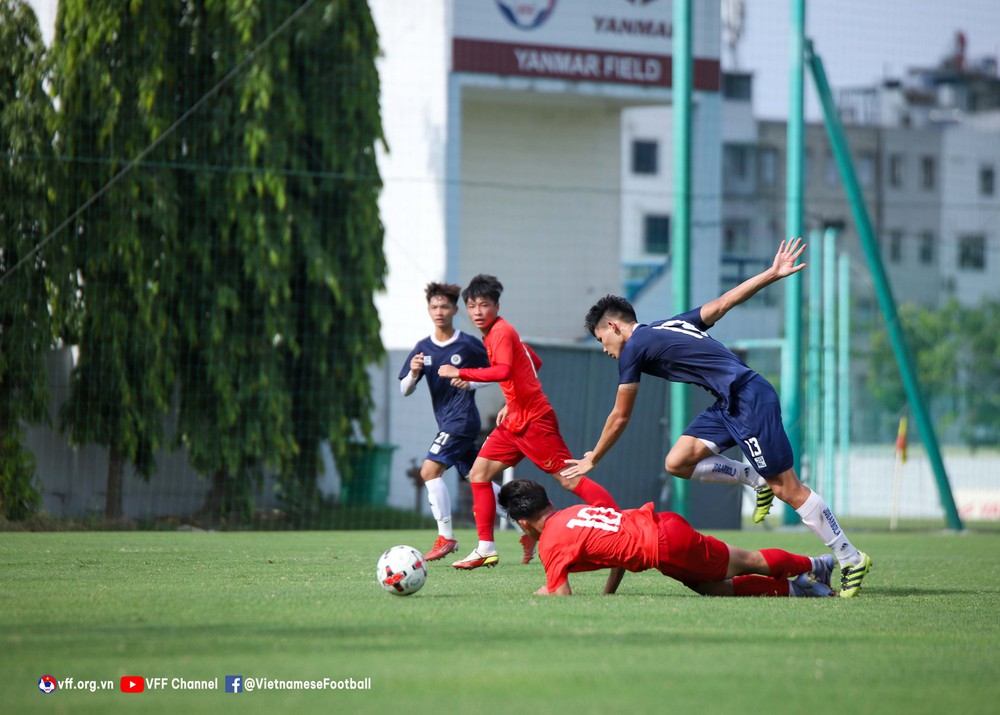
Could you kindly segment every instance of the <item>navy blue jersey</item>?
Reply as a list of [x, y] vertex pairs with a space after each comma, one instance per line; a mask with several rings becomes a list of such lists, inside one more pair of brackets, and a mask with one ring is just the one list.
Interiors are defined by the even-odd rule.
[[707, 334], [708, 326], [700, 319], [700, 307], [666, 320], [636, 326], [630, 337], [626, 342], [619, 357], [619, 384], [639, 383], [641, 373], [660, 377], [672, 382], [688, 383], [699, 386], [712, 393], [723, 407], [728, 407], [733, 388], [742, 385], [756, 373], [724, 345]]
[[410, 372], [410, 362], [416, 354], [423, 353], [425, 357], [423, 372], [417, 379], [426, 378], [430, 392], [435, 416], [439, 430], [451, 435], [473, 437], [479, 434], [481, 422], [473, 390], [452, 387], [450, 378], [443, 378], [438, 375], [440, 365], [449, 364], [459, 368], [476, 368], [489, 367], [489, 361], [482, 341], [457, 330], [446, 344], [438, 344], [429, 336], [419, 341], [407, 357], [399, 374], [400, 381]]

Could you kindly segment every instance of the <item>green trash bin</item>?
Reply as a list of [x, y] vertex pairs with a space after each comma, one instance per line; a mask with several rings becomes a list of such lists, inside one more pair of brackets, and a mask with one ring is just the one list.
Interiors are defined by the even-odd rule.
[[386, 506], [388, 497], [392, 458], [396, 445], [353, 443], [348, 445], [347, 458], [350, 465], [349, 471], [351, 476], [346, 478], [342, 475], [341, 500], [342, 504]]

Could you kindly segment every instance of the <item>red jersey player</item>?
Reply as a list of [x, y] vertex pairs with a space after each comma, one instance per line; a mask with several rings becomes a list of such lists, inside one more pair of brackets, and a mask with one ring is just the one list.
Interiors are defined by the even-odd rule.
[[[452, 564], [455, 568], [464, 569], [495, 566], [499, 559], [495, 544], [493, 531], [496, 514], [496, 504], [491, 482], [507, 467], [515, 466], [525, 457], [554, 477], [566, 488], [572, 490], [568, 480], [558, 473], [572, 456], [560, 434], [556, 415], [542, 389], [537, 373], [541, 363], [537, 355], [523, 342], [515, 329], [498, 314], [502, 285], [495, 276], [480, 274], [472, 279], [462, 294], [470, 319], [482, 332], [490, 368], [460, 368], [445, 364], [437, 370], [441, 378], [458, 378], [470, 382], [498, 382], [507, 402], [497, 417], [497, 425], [482, 447], [469, 475], [479, 544], [468, 557]], [[534, 540], [526, 535], [521, 539], [524, 550], [523, 564], [533, 555]]]
[[809, 558], [777, 549], [745, 551], [694, 530], [682, 516], [671, 512], [654, 513], [652, 502], [638, 509], [620, 510], [609, 493], [601, 486], [583, 476], [575, 492], [588, 503], [556, 511], [541, 484], [528, 480], [516, 479], [501, 487], [499, 502], [527, 533], [538, 540], [539, 555], [545, 569], [546, 583], [537, 594], [570, 595], [569, 572], [612, 568], [604, 593], [614, 593], [625, 570], [633, 572], [656, 569], [704, 595], [729, 596], [835, 596], [828, 583], [833, 565], [832, 554]]

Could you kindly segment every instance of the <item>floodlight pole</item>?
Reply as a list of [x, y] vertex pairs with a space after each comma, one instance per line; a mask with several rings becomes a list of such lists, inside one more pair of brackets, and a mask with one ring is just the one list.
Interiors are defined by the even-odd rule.
[[921, 391], [914, 364], [897, 310], [896, 303], [885, 271], [857, 177], [854, 168], [845, 134], [836, 109], [821, 59], [814, 51], [812, 41], [807, 41], [804, 49], [822, 106], [825, 125], [833, 152], [846, 192], [861, 242], [875, 286], [877, 299], [885, 319], [890, 340], [901, 375], [904, 388], [935, 476], [941, 501], [949, 528], [960, 531], [963, 527], [952, 493], [934, 428]]
[[[805, 19], [805, 0], [792, 0], [791, 17], [791, 65], [786, 157], [786, 229], [784, 238], [792, 239], [803, 235], [803, 210], [804, 104], [803, 99]], [[781, 376], [781, 403], [784, 426], [795, 458], [801, 459], [802, 432], [801, 405], [802, 348], [802, 277], [800, 272], [785, 279], [785, 334], [786, 346], [782, 353]], [[784, 509], [784, 524], [798, 523], [798, 515], [791, 509]]]
[[[671, 247], [673, 313], [678, 314], [690, 309], [690, 247], [691, 233], [690, 210], [692, 79], [693, 69], [691, 39], [692, 16], [691, 0], [673, 0], [672, 96], [674, 120], [673, 151], [674, 198]], [[689, 387], [683, 384], [670, 383], [670, 436], [672, 445], [681, 437], [686, 426], [689, 410]], [[676, 479], [673, 491], [672, 510], [684, 516], [688, 513], [688, 485], [686, 479]]]

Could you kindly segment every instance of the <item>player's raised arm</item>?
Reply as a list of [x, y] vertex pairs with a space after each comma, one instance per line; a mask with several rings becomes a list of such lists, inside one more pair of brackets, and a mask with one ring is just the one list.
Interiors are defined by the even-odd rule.
[[770, 267], [740, 284], [716, 299], [705, 304], [701, 309], [701, 320], [710, 327], [720, 320], [729, 310], [746, 301], [763, 288], [806, 267], [804, 263], [796, 265], [796, 261], [802, 255], [806, 248], [801, 237], [793, 240], [782, 241]]

